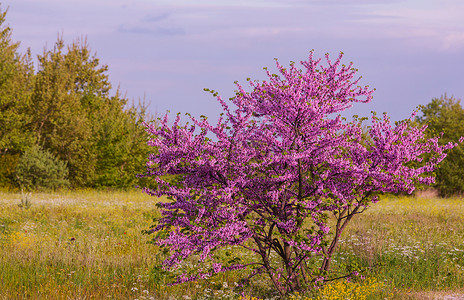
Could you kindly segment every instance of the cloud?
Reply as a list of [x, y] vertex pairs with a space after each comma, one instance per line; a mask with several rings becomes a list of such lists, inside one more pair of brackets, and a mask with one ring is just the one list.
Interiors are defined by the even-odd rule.
[[246, 0], [223, 0], [219, 1], [215, 0], [198, 0], [194, 1], [188, 0], [157, 0], [157, 5], [165, 5], [181, 7], [228, 7], [284, 7], [289, 6], [288, 4], [278, 0], [256, 0], [252, 1]]
[[330, 8], [338, 6], [347, 7], [362, 6], [364, 5], [369, 6], [373, 6], [385, 4], [395, 4], [407, 2], [409, 0], [374, 0], [376, 1], [368, 0], [291, 0], [287, 3], [292, 6], [321, 6], [326, 8]]
[[164, 36], [181, 36], [186, 34], [185, 30], [183, 28], [171, 27], [160, 27], [150, 28], [146, 27], [138, 26], [127, 27], [123, 25], [120, 25], [117, 30], [118, 32], [123, 33], [128, 33], [143, 34], [147, 35]]
[[348, 19], [350, 19], [353, 21], [365, 22], [378, 21], [396, 21], [400, 19], [404, 19], [406, 17], [390, 14], [385, 14], [365, 13], [364, 14], [352, 13]]
[[172, 14], [168, 13], [162, 13], [164, 14], [154, 15], [149, 15], [142, 19], [143, 22], [158, 22], [167, 19]]
[[443, 44], [441, 44], [441, 48], [445, 50], [449, 50], [464, 49], [464, 32], [460, 31], [454, 31], [456, 32], [451, 32], [444, 36], [442, 36]]

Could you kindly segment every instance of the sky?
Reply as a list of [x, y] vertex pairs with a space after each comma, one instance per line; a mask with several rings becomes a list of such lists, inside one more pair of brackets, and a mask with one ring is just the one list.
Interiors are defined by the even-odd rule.
[[393, 120], [407, 119], [415, 108], [445, 94], [460, 99], [464, 98], [464, 0], [218, 0], [0, 0], [2, 10], [9, 9], [5, 20], [13, 30], [13, 40], [21, 42], [20, 52], [30, 48], [33, 55], [41, 54], [45, 48], [51, 49], [60, 34], [68, 45], [78, 38], [86, 37], [90, 47], [103, 64], [108, 64], [110, 80], [114, 87], [119, 87], [131, 99], [145, 98], [152, 114], [163, 115], [168, 109], [171, 113], [188, 112], [196, 116], [205, 115], [215, 119], [220, 112], [220, 106], [212, 95], [203, 91], [204, 87], [215, 90], [225, 99], [232, 97], [235, 89], [234, 80], [246, 85], [246, 78], [266, 80], [263, 66], [275, 71], [275, 57], [283, 65], [308, 59], [309, 52], [313, 49], [316, 57], [323, 57], [326, 52], [335, 59], [341, 50], [344, 54], [342, 62], [347, 64], [352, 61], [362, 79], [360, 84], [376, 88], [373, 100], [367, 104], [356, 104], [346, 115], [370, 116], [370, 111], [387, 112]]

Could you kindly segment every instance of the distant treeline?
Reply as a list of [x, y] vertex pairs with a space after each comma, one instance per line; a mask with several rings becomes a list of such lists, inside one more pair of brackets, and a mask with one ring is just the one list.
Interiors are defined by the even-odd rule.
[[147, 135], [141, 123], [148, 118], [145, 104], [141, 103], [129, 105], [128, 100], [118, 89], [112, 89], [107, 73], [108, 67], [100, 64], [99, 59], [92, 54], [85, 39], [78, 40], [66, 46], [62, 38], [58, 39], [52, 50], [46, 50], [37, 57], [38, 65], [34, 66], [30, 52], [18, 53], [19, 43], [11, 40], [12, 31], [5, 23], [6, 11], [0, 11], [0, 187], [33, 189], [66, 187], [79, 188], [90, 188], [107, 187], [124, 188], [136, 185], [138, 180], [135, 175], [143, 172], [149, 149], [146, 143]]

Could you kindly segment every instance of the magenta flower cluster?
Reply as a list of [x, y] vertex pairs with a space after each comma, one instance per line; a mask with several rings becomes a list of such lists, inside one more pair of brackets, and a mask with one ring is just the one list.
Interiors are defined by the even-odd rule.
[[[145, 189], [148, 194], [167, 197], [172, 200], [160, 204], [162, 217], [154, 228], [156, 245], [168, 247], [170, 255], [163, 264], [167, 268], [174, 268], [191, 256], [198, 255], [201, 261], [213, 260], [212, 253], [224, 247], [236, 246], [252, 252], [261, 259], [253, 263], [225, 265], [215, 260], [209, 270], [203, 268], [195, 275], [180, 275], [178, 282], [194, 280], [220, 272], [241, 268], [251, 268], [250, 277], [264, 271], [281, 294], [310, 287], [329, 278], [330, 261], [342, 232], [353, 216], [363, 211], [383, 193], [412, 192], [418, 183], [429, 184], [435, 180], [429, 174], [446, 155], [444, 151], [455, 144], [440, 146], [437, 138], [427, 140], [424, 135], [425, 127], [419, 128], [413, 125], [414, 116], [393, 126], [386, 114], [381, 119], [373, 113], [370, 127], [363, 127], [363, 119], [346, 120], [338, 114], [352, 106], [352, 102], [370, 102], [373, 91], [367, 86], [361, 87], [352, 64], [341, 65], [342, 53], [332, 62], [327, 54], [325, 65], [310, 52], [309, 60], [301, 62], [302, 71], [293, 62], [287, 69], [277, 62], [278, 75], [267, 71], [268, 81], [249, 81], [251, 91], [247, 92], [238, 82], [236, 95], [227, 102], [217, 96], [224, 112], [215, 125], [206, 119], [189, 116], [191, 124], [182, 124], [179, 114], [171, 125], [167, 115], [160, 120], [160, 126], [145, 124], [152, 137], [150, 144], [155, 149], [149, 159], [147, 176], [153, 177], [159, 187], [155, 190]], [[316, 268], [309, 262], [319, 256], [323, 257], [322, 264]], [[328, 217], [335, 217], [336, 225], [331, 229], [328, 224]], [[177, 180], [167, 180], [165, 175], [176, 175]]]

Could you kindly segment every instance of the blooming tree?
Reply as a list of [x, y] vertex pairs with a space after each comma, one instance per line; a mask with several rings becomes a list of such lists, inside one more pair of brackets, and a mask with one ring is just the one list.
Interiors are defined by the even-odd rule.
[[[392, 126], [386, 114], [382, 119], [372, 114], [372, 123], [367, 132], [362, 127], [362, 119], [345, 120], [338, 113], [350, 107], [353, 102], [370, 102], [374, 90], [357, 85], [360, 79], [355, 77], [356, 72], [351, 63], [347, 66], [341, 64], [342, 54], [333, 62], [326, 53], [325, 65], [310, 52], [309, 60], [301, 62], [303, 70], [298, 69], [293, 62], [287, 70], [277, 62], [278, 75], [267, 71], [268, 81], [249, 81], [251, 92], [247, 92], [238, 82], [236, 96], [230, 99], [233, 108], [220, 97], [216, 97], [224, 111], [216, 124], [211, 124], [204, 116], [198, 119], [190, 116], [191, 124], [181, 125], [180, 115], [170, 126], [167, 114], [161, 121], [159, 127], [146, 125], [153, 138], [149, 143], [158, 150], [149, 157], [147, 176], [152, 176], [159, 186], [156, 190], [144, 189], [153, 196], [167, 196], [171, 200], [160, 204], [162, 216], [152, 229], [155, 243], [168, 248], [170, 255], [164, 262], [164, 268], [174, 268], [192, 255], [199, 255], [201, 261], [214, 259], [212, 253], [226, 246], [237, 246], [254, 254], [258, 259], [251, 263], [213, 261], [212, 267], [200, 267], [195, 274], [185, 274], [177, 278], [178, 283], [204, 278], [216, 273], [236, 269], [249, 269], [250, 278], [259, 273], [266, 273], [280, 294], [301, 290], [330, 279], [329, 269], [331, 260], [342, 232], [353, 217], [362, 212], [383, 193], [412, 192], [416, 183], [433, 183], [433, 177], [427, 176], [446, 155], [443, 151], [455, 145], [439, 146], [438, 138], [424, 139], [424, 128], [413, 127], [409, 119]], [[180, 178], [175, 184], [166, 179], [166, 175], [176, 175]], [[329, 228], [328, 217], [335, 218], [335, 225]], [[322, 257], [322, 263], [314, 267], [317, 256]], [[423, 161], [424, 153], [431, 153], [427, 161]]]

